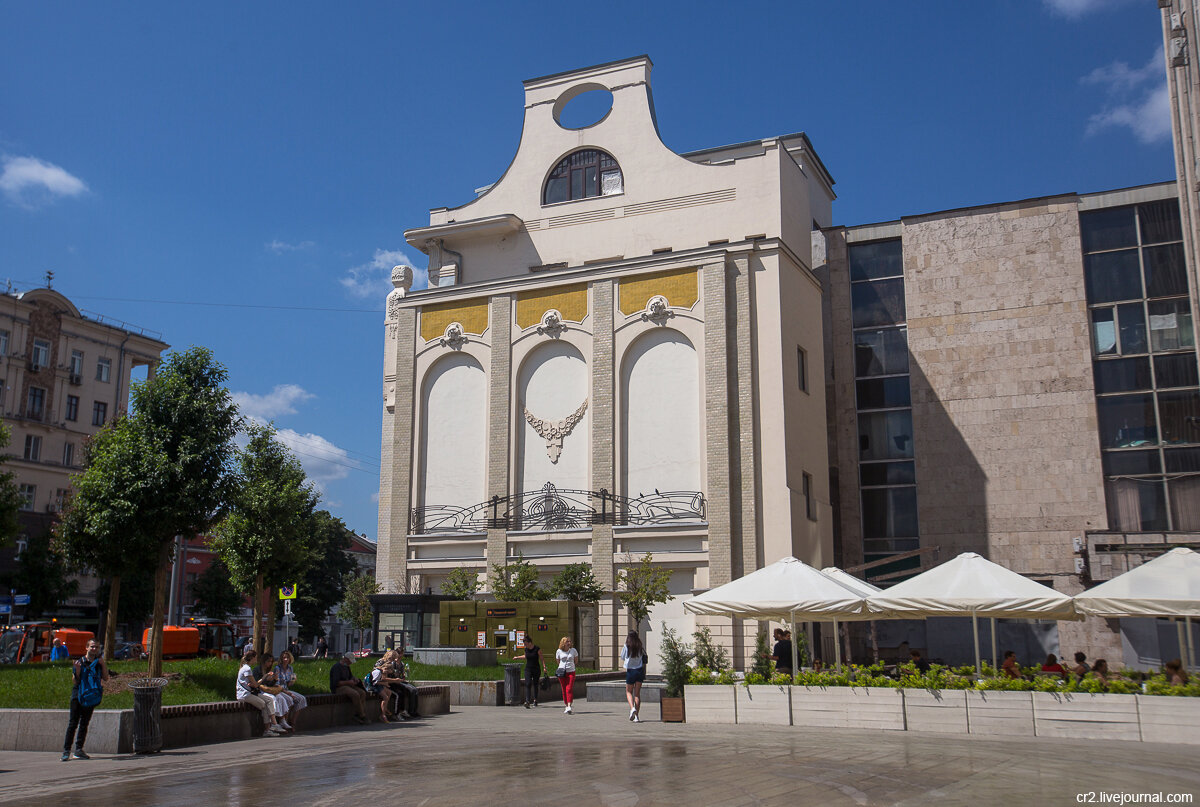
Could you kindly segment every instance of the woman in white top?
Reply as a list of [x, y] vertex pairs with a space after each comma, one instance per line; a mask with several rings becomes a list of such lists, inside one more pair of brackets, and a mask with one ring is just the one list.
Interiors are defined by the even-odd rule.
[[561, 685], [563, 698], [566, 705], [564, 710], [564, 714], [573, 714], [573, 688], [576, 672], [575, 662], [579, 655], [577, 650], [572, 647], [572, 643], [570, 637], [561, 637], [556, 653], [557, 669], [556, 674]]
[[626, 691], [627, 701], [631, 708], [629, 720], [633, 722], [640, 722], [639, 714], [641, 701], [640, 692], [645, 679], [647, 657], [639, 635], [636, 631], [630, 631], [621, 653], [621, 659], [626, 672]]
[[264, 733], [268, 736], [276, 736], [285, 732], [277, 723], [274, 699], [269, 695], [263, 694], [254, 675], [253, 666], [258, 654], [252, 649], [248, 649], [245, 653], [236, 680], [236, 699], [250, 704], [261, 711], [265, 728]]
[[282, 688], [282, 695], [286, 698], [289, 708], [286, 714], [287, 721], [294, 726], [298, 712], [307, 707], [307, 701], [304, 695], [292, 690], [296, 679], [296, 672], [293, 666], [294, 660], [291, 651], [285, 651], [280, 654], [279, 662], [274, 668], [277, 682]]

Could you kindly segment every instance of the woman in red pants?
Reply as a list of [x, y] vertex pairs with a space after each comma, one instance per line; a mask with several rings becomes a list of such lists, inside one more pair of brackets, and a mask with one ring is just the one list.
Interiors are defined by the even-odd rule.
[[570, 637], [563, 637], [560, 641], [556, 652], [557, 668], [556, 675], [561, 683], [563, 698], [566, 705], [564, 710], [564, 714], [573, 714], [573, 695], [572, 691], [576, 673], [576, 661], [579, 656], [578, 651], [573, 647]]

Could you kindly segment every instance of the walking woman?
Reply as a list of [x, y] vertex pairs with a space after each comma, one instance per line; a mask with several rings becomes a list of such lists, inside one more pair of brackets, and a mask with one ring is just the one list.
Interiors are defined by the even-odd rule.
[[621, 653], [621, 659], [626, 672], [626, 697], [631, 710], [629, 720], [633, 722], [640, 722], [639, 714], [641, 702], [640, 693], [645, 679], [647, 658], [644, 648], [637, 631], [630, 631]]
[[[525, 696], [523, 706], [527, 708], [538, 706], [538, 693], [540, 678], [545, 672], [545, 664], [542, 652], [539, 646], [535, 644], [531, 633], [524, 634], [523, 655], [525, 661], [524, 676]], [[521, 655], [513, 656], [513, 660], [519, 660]]]
[[561, 637], [556, 653], [557, 669], [556, 674], [561, 684], [563, 698], [566, 705], [564, 710], [564, 714], [573, 714], [573, 685], [576, 674], [576, 667], [575, 662], [579, 655], [577, 650], [573, 648], [570, 637]]

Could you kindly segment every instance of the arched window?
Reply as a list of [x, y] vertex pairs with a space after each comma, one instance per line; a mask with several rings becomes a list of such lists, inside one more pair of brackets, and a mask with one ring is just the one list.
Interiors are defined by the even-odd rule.
[[543, 203], [548, 204], [623, 193], [623, 179], [620, 167], [612, 156], [602, 151], [594, 149], [584, 149], [569, 154], [556, 165], [547, 179], [543, 196]]

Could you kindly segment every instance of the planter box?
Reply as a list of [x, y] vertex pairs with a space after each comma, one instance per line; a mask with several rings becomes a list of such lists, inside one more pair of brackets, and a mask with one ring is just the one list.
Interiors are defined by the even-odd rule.
[[685, 710], [685, 700], [681, 697], [672, 697], [662, 696], [659, 701], [660, 703], [660, 718], [662, 722], [682, 723], [686, 721]]
[[902, 692], [907, 730], [963, 734], [968, 732], [966, 690], [942, 690], [906, 689]]
[[736, 686], [736, 717], [738, 724], [775, 725], [791, 725], [791, 710], [790, 687], [773, 685]]
[[1011, 737], [1016, 736], [1035, 736], [1032, 692], [1005, 691], [966, 690], [968, 730], [971, 734]]
[[688, 723], [710, 723], [731, 725], [736, 723], [736, 704], [735, 685], [686, 685], [685, 690], [685, 699], [688, 719]]
[[900, 689], [867, 687], [816, 687], [792, 686], [791, 690], [792, 724], [799, 727], [855, 728], [881, 730], [905, 730], [904, 697]]
[[1032, 692], [1036, 736], [1089, 739], [1141, 740], [1136, 695], [1077, 693], [1052, 693]]
[[1190, 697], [1156, 696], [1136, 695], [1141, 732], [1141, 739], [1146, 742], [1200, 744], [1200, 698]]

